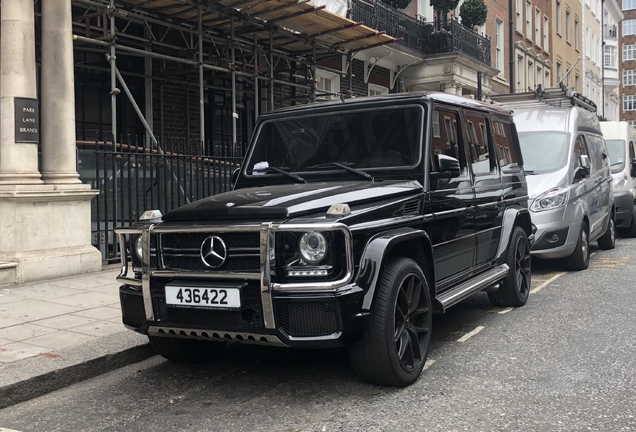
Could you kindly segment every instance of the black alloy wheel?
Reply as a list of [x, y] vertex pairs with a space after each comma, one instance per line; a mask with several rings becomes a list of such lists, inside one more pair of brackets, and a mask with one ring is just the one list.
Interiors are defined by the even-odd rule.
[[587, 269], [589, 266], [590, 255], [588, 231], [588, 226], [586, 221], [582, 221], [581, 228], [575, 249], [571, 255], [565, 259], [566, 264], [569, 269], [573, 271], [578, 271]]
[[521, 227], [517, 226], [513, 231], [506, 258], [506, 263], [509, 267], [509, 272], [502, 282], [500, 288], [496, 291], [487, 293], [492, 304], [496, 306], [513, 307], [523, 306], [527, 301], [531, 285], [531, 259], [529, 242], [526, 233]]
[[606, 231], [598, 240], [598, 245], [601, 250], [610, 250], [615, 248], [616, 234], [616, 227], [614, 219], [614, 214], [612, 211], [609, 215], [608, 225]]
[[417, 380], [425, 364], [431, 339], [432, 313], [430, 289], [427, 280], [419, 266], [412, 259], [401, 257], [391, 258], [387, 264], [380, 279], [369, 324], [361, 340], [349, 347], [349, 355], [356, 374], [362, 379], [374, 384], [402, 387], [412, 384]]

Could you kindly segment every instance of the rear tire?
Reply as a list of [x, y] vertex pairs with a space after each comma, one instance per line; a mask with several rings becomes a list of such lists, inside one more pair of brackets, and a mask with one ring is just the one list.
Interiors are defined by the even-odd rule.
[[157, 353], [168, 360], [181, 363], [203, 363], [211, 360], [225, 347], [225, 342], [220, 342], [188, 339], [152, 336], [148, 335], [150, 344]]
[[620, 229], [619, 233], [622, 237], [627, 238], [632, 238], [636, 237], [636, 209], [635, 207], [632, 211], [632, 215], [630, 223], [630, 226], [627, 228]]
[[615, 248], [616, 232], [616, 227], [614, 219], [614, 212], [610, 213], [610, 218], [608, 222], [608, 226], [606, 231], [598, 240], [598, 245], [601, 250], [610, 250]]
[[578, 271], [587, 269], [589, 265], [590, 254], [589, 245], [588, 228], [587, 223], [583, 220], [578, 240], [575, 249], [571, 255], [565, 259], [566, 264], [569, 269], [573, 271]]
[[349, 346], [349, 356], [355, 372], [362, 380], [375, 384], [388, 386], [405, 387], [415, 382], [423, 369], [427, 357], [431, 339], [432, 313], [430, 289], [426, 278], [419, 266], [412, 259], [399, 257], [390, 260], [386, 266], [380, 279], [368, 327], [360, 340]]
[[527, 301], [531, 284], [531, 265], [530, 248], [527, 236], [523, 228], [516, 226], [513, 232], [506, 257], [506, 263], [509, 267], [508, 274], [497, 291], [487, 293], [491, 302], [494, 306], [511, 307], [519, 307], [525, 305]]

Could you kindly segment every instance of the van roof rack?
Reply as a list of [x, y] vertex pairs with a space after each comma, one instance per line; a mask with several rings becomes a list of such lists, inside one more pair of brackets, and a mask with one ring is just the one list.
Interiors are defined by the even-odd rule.
[[548, 105], [556, 107], [563, 107], [578, 106], [595, 113], [597, 112], [597, 106], [593, 101], [582, 95], [568, 88], [562, 83], [557, 87], [545, 89], [539, 84], [534, 92], [493, 95], [490, 97], [492, 101], [504, 104], [509, 108], [518, 108], [539, 107], [543, 105]]

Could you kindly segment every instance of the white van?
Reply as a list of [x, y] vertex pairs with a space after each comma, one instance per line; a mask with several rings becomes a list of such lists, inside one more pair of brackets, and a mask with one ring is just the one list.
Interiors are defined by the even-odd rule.
[[537, 227], [536, 239], [531, 251], [532, 255], [544, 259], [564, 258], [569, 270], [582, 270], [588, 268], [590, 255], [589, 244], [597, 240], [600, 250], [613, 249], [615, 245], [615, 209], [611, 185], [612, 180], [606, 146], [600, 127], [594, 102], [563, 86], [544, 90], [539, 86], [536, 92], [521, 93], [491, 96], [493, 100], [512, 110], [519, 138], [528, 187], [532, 222]]
[[608, 150], [613, 181], [613, 190], [616, 208], [616, 225], [620, 234], [625, 237], [636, 237], [636, 211], [635, 207], [636, 193], [636, 161], [634, 145], [636, 141], [636, 129], [626, 121], [600, 122]]

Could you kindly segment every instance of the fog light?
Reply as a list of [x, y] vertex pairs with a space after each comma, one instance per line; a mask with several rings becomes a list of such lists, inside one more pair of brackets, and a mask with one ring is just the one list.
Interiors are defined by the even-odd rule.
[[555, 243], [559, 240], [559, 236], [556, 234], [552, 234], [550, 237], [550, 241], [554, 243]]

